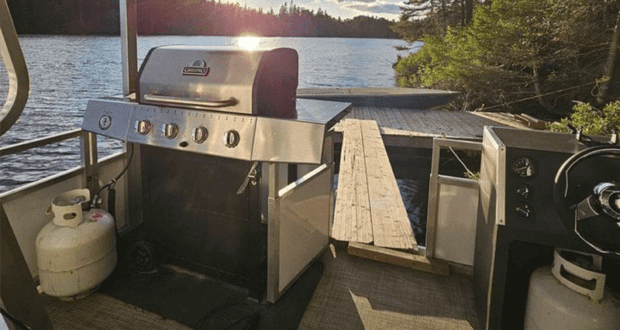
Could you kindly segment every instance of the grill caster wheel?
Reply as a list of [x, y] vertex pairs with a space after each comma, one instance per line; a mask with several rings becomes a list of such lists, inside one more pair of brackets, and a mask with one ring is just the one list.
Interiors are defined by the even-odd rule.
[[133, 267], [140, 273], [149, 273], [155, 271], [156, 261], [156, 256], [154, 247], [149, 242], [143, 241], [138, 242], [134, 243], [129, 252], [130, 261]]

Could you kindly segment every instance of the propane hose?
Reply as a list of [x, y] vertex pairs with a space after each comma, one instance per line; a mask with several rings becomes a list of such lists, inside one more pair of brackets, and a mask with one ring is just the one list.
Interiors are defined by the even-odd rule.
[[[116, 183], [128, 169], [132, 161], [134, 153], [134, 145], [130, 143], [130, 154], [129, 159], [127, 163], [120, 173], [114, 178], [106, 183], [97, 191], [93, 197], [91, 204], [91, 208], [95, 208], [98, 203], [99, 194], [105, 189], [108, 188], [108, 201], [109, 207], [111, 201], [112, 210], [114, 212], [115, 204], [115, 192], [114, 187]], [[113, 217], [114, 217], [113, 212], [109, 212]]]

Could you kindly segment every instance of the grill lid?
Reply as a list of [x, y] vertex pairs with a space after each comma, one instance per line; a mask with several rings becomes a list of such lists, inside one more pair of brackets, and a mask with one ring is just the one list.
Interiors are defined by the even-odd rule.
[[298, 83], [298, 56], [296, 50], [289, 48], [281, 48], [249, 51], [238, 48], [225, 47], [169, 46], [151, 48], [140, 69], [139, 78], [138, 99], [140, 103], [198, 109], [202, 109], [280, 118], [295, 118], [295, 100]]

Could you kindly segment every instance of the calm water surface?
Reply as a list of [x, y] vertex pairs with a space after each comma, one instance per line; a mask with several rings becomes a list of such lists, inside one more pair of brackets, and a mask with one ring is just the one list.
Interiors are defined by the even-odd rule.
[[[24, 113], [10, 131], [0, 138], [0, 147], [74, 129], [80, 127], [87, 100], [107, 96], [120, 95], [122, 86], [121, 73], [120, 41], [117, 37], [37, 36], [21, 36], [20, 40], [28, 66], [31, 84], [30, 97]], [[406, 52], [396, 50], [394, 46], [404, 46], [404, 42], [399, 40], [332, 38], [262, 38], [258, 47], [290, 47], [296, 49], [299, 55], [299, 88], [354, 87], [382, 87], [395, 85], [392, 63], [396, 60], [398, 54], [406, 56]], [[0, 157], [0, 192], [80, 165], [80, 158], [77, 138], [43, 148], [39, 148], [14, 155]], [[177, 44], [216, 46], [238, 44], [240, 38], [230, 37], [202, 37], [158, 36], [154, 37], [139, 37], [138, 42], [138, 55], [140, 64], [150, 48], [155, 46]], [[120, 142], [105, 139], [99, 145], [100, 157], [123, 149]], [[7, 79], [4, 72], [0, 71], [0, 92], [6, 93]]]

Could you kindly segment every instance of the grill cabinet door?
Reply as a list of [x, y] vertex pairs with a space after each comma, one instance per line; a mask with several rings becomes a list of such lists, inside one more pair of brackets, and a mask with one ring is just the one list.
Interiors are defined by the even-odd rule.
[[333, 205], [333, 165], [324, 164], [279, 191], [277, 198], [271, 200], [268, 229], [268, 278], [267, 297], [270, 302], [274, 302], [306, 269], [314, 259], [322, 253], [328, 244]]

